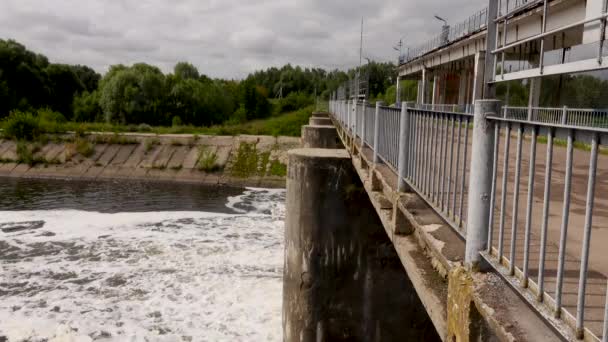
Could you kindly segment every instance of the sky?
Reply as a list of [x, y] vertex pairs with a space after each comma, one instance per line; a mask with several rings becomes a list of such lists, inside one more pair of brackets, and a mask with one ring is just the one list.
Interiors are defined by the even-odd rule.
[[178, 61], [187, 61], [197, 66], [200, 72], [212, 77], [239, 79], [256, 70], [288, 63], [305, 67], [313, 67], [345, 69], [359, 65], [359, 48], [361, 17], [364, 17], [363, 56], [378, 61], [396, 61], [398, 53], [392, 49], [402, 37], [406, 45], [414, 46], [440, 33], [441, 23], [432, 17], [436, 14], [455, 24], [460, 22], [487, 5], [487, 0], [225, 0], [0, 0], [0, 38], [16, 40], [36, 52], [45, 54], [51, 62], [88, 65], [101, 73], [106, 72], [110, 65], [143, 62], [158, 66], [165, 72], [170, 72]]

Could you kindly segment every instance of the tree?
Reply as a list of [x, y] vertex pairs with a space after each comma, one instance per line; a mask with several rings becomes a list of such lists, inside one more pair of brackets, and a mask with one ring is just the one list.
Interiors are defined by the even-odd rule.
[[189, 79], [197, 79], [200, 77], [199, 72], [195, 66], [187, 62], [180, 62], [175, 65], [174, 69], [174, 73], [177, 78], [184, 79], [184, 80]]
[[167, 118], [162, 116], [162, 104], [164, 103], [165, 85], [165, 78], [161, 71], [157, 68], [146, 64], [136, 64], [129, 68], [123, 67], [111, 68], [110, 72], [104, 78], [101, 83], [100, 92], [100, 105], [104, 113], [106, 122], [138, 123], [159, 124], [167, 121]]
[[45, 69], [48, 79], [48, 84], [50, 88], [50, 95], [53, 100], [50, 104], [50, 107], [54, 110], [62, 113], [70, 119], [72, 116], [72, 105], [74, 96], [86, 89], [70, 65], [51, 64]]

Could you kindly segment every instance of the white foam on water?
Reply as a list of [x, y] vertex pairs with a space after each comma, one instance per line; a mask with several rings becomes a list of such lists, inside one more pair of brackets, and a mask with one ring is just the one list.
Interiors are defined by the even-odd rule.
[[281, 341], [281, 311], [282, 289], [284, 190], [252, 189], [228, 201], [227, 206], [238, 209], [240, 214], [221, 214], [202, 212], [169, 212], [108, 214], [70, 210], [0, 212], [0, 223], [44, 220], [46, 225], [39, 229], [0, 234], [0, 336], [6, 336], [9, 341], [88, 341], [100, 339], [109, 341]]

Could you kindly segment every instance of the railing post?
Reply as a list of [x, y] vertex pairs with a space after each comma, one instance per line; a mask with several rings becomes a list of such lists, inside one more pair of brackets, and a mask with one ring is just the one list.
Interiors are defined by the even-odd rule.
[[351, 126], [350, 128], [353, 135], [353, 139], [356, 139], [356, 118], [357, 104], [357, 100], [356, 98], [352, 100], [352, 110], [350, 114], [351, 118]]
[[408, 158], [408, 147], [407, 149], [409, 126], [409, 114], [406, 102], [402, 102], [401, 106], [400, 123], [399, 133], [398, 166], [398, 191], [401, 192], [405, 191], [406, 187], [405, 177], [406, 175], [407, 165], [409, 161]]
[[500, 100], [477, 100], [475, 104], [473, 124], [473, 132], [468, 199], [465, 264], [468, 268], [474, 270], [479, 269], [479, 264], [481, 260], [480, 252], [486, 249], [487, 245], [489, 216], [490, 212], [490, 197], [493, 181], [493, 155], [495, 134], [494, 123], [486, 118], [489, 116], [496, 115], [500, 112]]
[[379, 139], [379, 125], [380, 107], [385, 104], [381, 101], [377, 101], [376, 103], [375, 116], [374, 120], [375, 124], [374, 123], [373, 152], [373, 163], [375, 164], [379, 162], [378, 151], [379, 145], [378, 147]]
[[367, 100], [366, 102], [363, 103], [362, 121], [361, 134], [361, 148], [362, 150], [365, 146], [366, 134], [366, 116], [368, 104]]
[[562, 117], [561, 123], [562, 125], [566, 125], [567, 123], [567, 106], [563, 106]]

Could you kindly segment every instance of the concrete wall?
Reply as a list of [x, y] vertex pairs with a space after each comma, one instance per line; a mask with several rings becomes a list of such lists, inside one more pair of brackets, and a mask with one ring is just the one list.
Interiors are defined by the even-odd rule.
[[343, 149], [300, 149], [289, 152], [287, 187], [287, 215], [286, 219], [283, 317], [284, 341], [434, 341], [439, 339], [430, 320], [402, 266], [398, 256], [379, 219], [352, 165], [349, 154]]
[[[71, 136], [54, 136], [48, 144], [33, 143], [27, 144], [37, 162], [33, 165], [19, 161], [20, 157], [17, 152], [17, 143], [9, 140], [0, 140], [0, 176], [42, 178], [125, 179], [153, 180], [223, 184], [238, 186], [284, 187], [287, 161], [287, 150], [299, 146], [300, 138], [295, 138], [260, 136], [213, 136], [130, 134], [121, 135], [101, 134], [78, 139]], [[77, 144], [86, 144], [93, 149], [91, 155], [83, 155], [78, 150]], [[205, 166], [203, 159], [214, 159], [211, 167]]]

